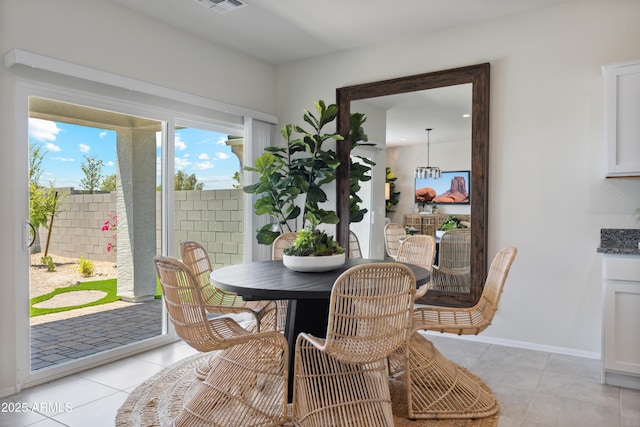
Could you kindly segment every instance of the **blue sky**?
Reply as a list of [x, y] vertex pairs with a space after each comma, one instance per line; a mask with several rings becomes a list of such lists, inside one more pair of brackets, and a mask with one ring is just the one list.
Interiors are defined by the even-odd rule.
[[[75, 125], [39, 119], [29, 118], [29, 143], [34, 144], [41, 144], [46, 152], [43, 162], [41, 184], [48, 186], [51, 181], [57, 187], [73, 187], [80, 190], [80, 180], [85, 176], [80, 168], [86, 157], [93, 157], [103, 161], [102, 175], [107, 176], [116, 173], [116, 131]], [[226, 134], [191, 128], [176, 130], [175, 147], [175, 170], [182, 170], [190, 175], [195, 173], [198, 181], [204, 183], [204, 189], [222, 189], [231, 188], [235, 182], [232, 178], [233, 174], [240, 169], [239, 160], [224, 142], [227, 138]], [[159, 159], [155, 163], [160, 164]]]

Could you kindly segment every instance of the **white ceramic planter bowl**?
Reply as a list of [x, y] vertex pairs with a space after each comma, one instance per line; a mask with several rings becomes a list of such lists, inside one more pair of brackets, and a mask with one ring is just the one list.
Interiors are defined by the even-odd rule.
[[443, 235], [446, 232], [443, 230], [436, 230], [435, 233], [437, 238], [440, 239]]
[[332, 270], [344, 264], [346, 258], [344, 253], [342, 254], [323, 256], [299, 256], [283, 255], [283, 264], [288, 268], [294, 271], [301, 272], [320, 272]]

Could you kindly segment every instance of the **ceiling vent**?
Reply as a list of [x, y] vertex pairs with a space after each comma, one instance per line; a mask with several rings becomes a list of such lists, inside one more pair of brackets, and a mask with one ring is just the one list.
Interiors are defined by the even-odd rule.
[[224, 13], [242, 8], [247, 5], [244, 1], [236, 0], [195, 0], [200, 4], [219, 13]]

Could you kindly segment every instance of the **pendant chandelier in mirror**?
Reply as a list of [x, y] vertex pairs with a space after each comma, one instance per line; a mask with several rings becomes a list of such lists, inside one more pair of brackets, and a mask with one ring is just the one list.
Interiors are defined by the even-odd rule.
[[427, 128], [427, 167], [417, 167], [414, 174], [415, 178], [422, 179], [432, 178], [433, 179], [439, 179], [441, 176], [441, 172], [440, 168], [434, 166], [430, 166], [430, 160], [429, 156], [430, 152], [430, 132], [433, 128]]

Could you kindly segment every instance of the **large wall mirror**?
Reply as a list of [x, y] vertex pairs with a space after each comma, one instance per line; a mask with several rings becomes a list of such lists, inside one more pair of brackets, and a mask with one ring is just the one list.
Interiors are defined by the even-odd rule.
[[[471, 284], [469, 292], [453, 292], [430, 290], [420, 302], [437, 305], [459, 306], [460, 307], [473, 305], [479, 299], [487, 273], [487, 236], [489, 136], [489, 115], [490, 67], [488, 63], [464, 67], [345, 87], [337, 89], [336, 96], [339, 112], [337, 127], [340, 134], [348, 141], [352, 102], [393, 95], [471, 84], [471, 166], [470, 182], [471, 214]], [[336, 186], [337, 196], [337, 212], [340, 219], [337, 230], [337, 237], [342, 245], [348, 245], [349, 227], [349, 163], [350, 149], [349, 144], [338, 144], [337, 153], [341, 164], [339, 168]]]

